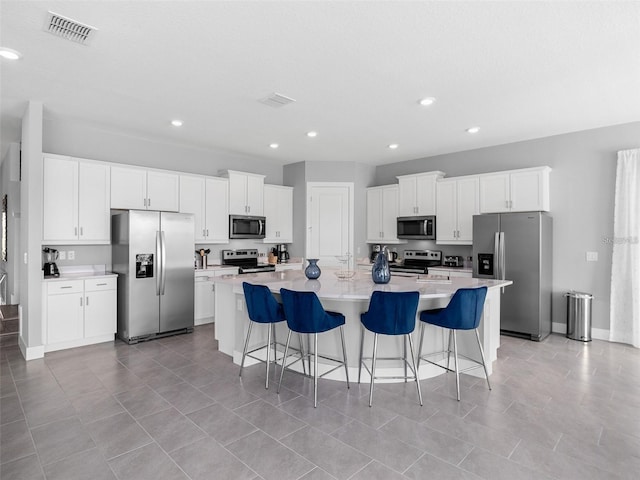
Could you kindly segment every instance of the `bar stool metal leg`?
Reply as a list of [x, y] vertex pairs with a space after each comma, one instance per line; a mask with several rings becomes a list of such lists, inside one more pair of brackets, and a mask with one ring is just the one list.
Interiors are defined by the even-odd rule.
[[350, 388], [349, 377], [347, 363], [347, 358], [345, 342], [343, 327], [344, 326], [340, 326], [341, 341], [342, 345], [343, 352], [343, 356], [345, 371], [347, 386], [348, 390]]
[[273, 324], [270, 324], [268, 330], [268, 336], [266, 352], [266, 374], [265, 389], [268, 389], [269, 383], [270, 358], [271, 349], [272, 331]]
[[447, 358], [447, 374], [450, 369], [450, 363], [451, 345], [451, 333], [452, 333], [451, 329], [448, 329], [448, 339]]
[[[306, 366], [304, 360], [305, 355], [304, 352], [304, 347], [302, 334], [299, 333], [298, 335], [300, 350], [302, 367], [303, 369], [303, 373], [306, 377], [307, 371]], [[284, 358], [283, 361], [284, 363]]]
[[248, 348], [251, 333], [252, 329], [253, 323], [251, 320], [249, 323], [247, 335], [245, 342], [243, 353], [240, 370], [239, 375], [240, 376], [242, 375], [242, 371], [244, 366], [245, 359]]
[[[423, 403], [421, 392], [421, 390], [417, 366], [415, 359], [413, 344], [411, 334], [407, 335], [409, 342], [411, 359], [414, 371], [417, 388], [420, 404], [422, 407]], [[407, 381], [405, 372], [405, 382]], [[406, 360], [405, 363], [406, 366]]]
[[361, 381], [361, 377], [363, 350], [364, 339], [365, 331], [364, 326], [361, 325], [361, 329], [360, 348], [359, 358], [358, 377], [358, 382], [360, 385]]
[[370, 385], [369, 406], [372, 407], [372, 401], [374, 385], [375, 370], [376, 362], [377, 350], [378, 334], [374, 333], [373, 355], [372, 360], [371, 381]]
[[459, 376], [459, 369], [457, 349], [457, 340], [456, 331], [452, 329], [453, 333], [454, 356], [455, 367], [456, 381], [457, 396], [457, 400], [460, 401], [460, 397]]
[[420, 366], [423, 344], [425, 326], [424, 322], [420, 322], [421, 326], [420, 327], [420, 339], [418, 351], [417, 364], [418, 370]]
[[[285, 365], [289, 347], [291, 335], [291, 329], [288, 334], [286, 343], [284, 357], [282, 366], [281, 371], [277, 392], [279, 394], [283, 377], [284, 372], [286, 365]], [[304, 359], [301, 360], [304, 362]]]
[[318, 334], [314, 332], [314, 408], [318, 407], [317, 406], [317, 398], [318, 376], [318, 338]]
[[480, 351], [482, 362], [485, 374], [485, 375], [489, 390], [491, 390], [491, 387], [489, 379], [488, 371], [487, 371], [483, 349], [480, 339], [478, 331], [476, 327], [475, 331], [478, 344]]
[[406, 338], [403, 336], [402, 340], [403, 344], [403, 357], [404, 371], [405, 383], [407, 383], [408, 382], [407, 377], [407, 351]]

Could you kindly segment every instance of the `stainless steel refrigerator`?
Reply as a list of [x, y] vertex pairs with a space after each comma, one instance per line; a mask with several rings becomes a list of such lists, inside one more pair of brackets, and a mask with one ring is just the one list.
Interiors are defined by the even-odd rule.
[[112, 212], [112, 257], [113, 271], [118, 273], [118, 314], [117, 329], [119, 337], [131, 344], [161, 336], [191, 332], [194, 324], [194, 215], [152, 211], [130, 211]]
[[544, 212], [512, 213], [474, 215], [473, 220], [473, 276], [479, 278], [507, 279], [513, 281], [513, 285], [504, 288], [501, 300], [501, 332], [540, 341], [551, 332], [552, 316], [551, 302], [552, 290], [552, 217]]

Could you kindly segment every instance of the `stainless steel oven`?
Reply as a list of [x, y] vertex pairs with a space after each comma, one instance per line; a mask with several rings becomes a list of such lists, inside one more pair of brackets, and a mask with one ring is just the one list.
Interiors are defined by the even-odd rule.
[[436, 240], [436, 220], [435, 216], [415, 216], [411, 217], [397, 217], [397, 237], [403, 239], [413, 239]]
[[261, 239], [265, 238], [266, 226], [266, 217], [258, 216], [229, 215], [229, 239]]

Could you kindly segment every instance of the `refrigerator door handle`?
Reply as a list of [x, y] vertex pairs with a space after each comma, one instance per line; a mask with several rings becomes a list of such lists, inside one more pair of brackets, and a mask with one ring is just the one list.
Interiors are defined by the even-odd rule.
[[161, 242], [161, 267], [162, 271], [161, 284], [161, 289], [160, 294], [163, 295], [165, 294], [166, 272], [166, 251], [165, 232], [161, 230], [160, 234]]
[[[499, 279], [505, 280], [506, 276], [505, 247], [505, 239], [504, 232], [499, 232], [500, 258], [499, 257], [500, 264], [500, 275]], [[502, 293], [504, 293], [504, 287], [502, 287]]]
[[500, 279], [500, 263], [499, 259], [500, 251], [500, 232], [494, 232], [494, 241], [493, 264], [493, 273], [494, 271], [493, 278], [496, 279]]
[[155, 268], [156, 272], [156, 295], [158, 296], [160, 295], [161, 281], [162, 269], [161, 248], [162, 250], [161, 242], [160, 231], [156, 231], [156, 262]]

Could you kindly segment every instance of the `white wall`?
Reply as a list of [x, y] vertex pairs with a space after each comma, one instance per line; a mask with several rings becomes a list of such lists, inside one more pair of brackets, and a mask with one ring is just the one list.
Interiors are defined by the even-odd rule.
[[[609, 304], [612, 245], [606, 241], [613, 236], [613, 205], [617, 151], [640, 147], [640, 122], [626, 124], [527, 141], [425, 158], [377, 167], [376, 181], [379, 185], [395, 183], [395, 176], [426, 171], [443, 170], [449, 177], [455, 176], [545, 165], [551, 166], [551, 213], [554, 219], [553, 322], [566, 322], [566, 301], [562, 294], [571, 289], [592, 293], [595, 297], [593, 305], [593, 328], [609, 330]], [[600, 261], [592, 263], [585, 260], [585, 251], [597, 251]]]
[[0, 261], [0, 269], [7, 274], [6, 284], [7, 304], [14, 304], [19, 302], [19, 292], [20, 248], [20, 177], [20, 143], [11, 143], [8, 147], [0, 169], [1, 184], [0, 201], [2, 196], [7, 195], [7, 262]]
[[41, 102], [29, 102], [23, 117], [22, 128], [22, 178], [21, 187], [20, 256], [27, 259], [26, 263], [21, 263], [20, 274], [20, 303], [22, 315], [19, 344], [24, 355], [27, 359], [43, 355], [41, 292], [42, 271], [41, 266], [42, 212], [43, 189], [42, 184], [42, 148], [43, 106]]

